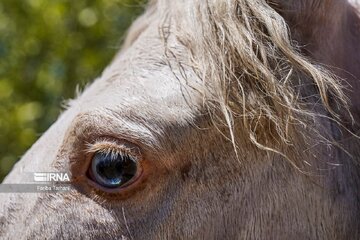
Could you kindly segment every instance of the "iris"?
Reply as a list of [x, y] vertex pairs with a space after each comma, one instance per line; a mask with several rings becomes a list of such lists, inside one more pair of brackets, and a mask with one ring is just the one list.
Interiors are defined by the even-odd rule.
[[96, 152], [92, 159], [91, 167], [92, 175], [97, 183], [105, 187], [110, 188], [115, 188], [120, 187], [132, 179], [135, 175], [137, 171], [137, 164], [135, 159], [131, 156], [127, 154], [119, 153], [114, 153]]

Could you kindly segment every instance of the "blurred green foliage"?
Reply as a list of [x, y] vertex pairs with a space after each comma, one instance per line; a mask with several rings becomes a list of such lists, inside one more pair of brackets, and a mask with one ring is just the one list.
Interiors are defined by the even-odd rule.
[[82, 86], [97, 77], [110, 61], [118, 49], [124, 36], [124, 33], [134, 19], [143, 11], [144, 1], [137, 0], [16, 0], [0, 0], [0, 182], [13, 165], [49, 126], [55, 121], [61, 110], [61, 103], [66, 99], [74, 97], [76, 85]]

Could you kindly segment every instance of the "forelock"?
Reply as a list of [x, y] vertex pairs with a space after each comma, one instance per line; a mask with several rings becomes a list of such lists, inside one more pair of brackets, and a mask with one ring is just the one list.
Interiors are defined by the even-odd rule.
[[[242, 136], [246, 136], [256, 147], [286, 156], [282, 152], [283, 147], [294, 144], [299, 127], [305, 126], [314, 135], [320, 133], [314, 123], [320, 115], [338, 121], [338, 109], [343, 108], [347, 109], [347, 102], [338, 78], [318, 64], [303, 56], [290, 36], [288, 26], [283, 17], [264, 0], [184, 0], [180, 1], [158, 0], [150, 3], [147, 13], [151, 13], [154, 18], [161, 19], [159, 27], [160, 35], [163, 39], [166, 54], [170, 62], [177, 62], [179, 69], [190, 68], [203, 83], [203, 94], [207, 108], [214, 120], [215, 124], [227, 125], [229, 130], [227, 134], [237, 150], [236, 128], [241, 129]], [[170, 36], [174, 38], [185, 50], [189, 56], [184, 58], [182, 50], [179, 55], [177, 46], [169, 43]], [[180, 76], [186, 79], [186, 74]]]

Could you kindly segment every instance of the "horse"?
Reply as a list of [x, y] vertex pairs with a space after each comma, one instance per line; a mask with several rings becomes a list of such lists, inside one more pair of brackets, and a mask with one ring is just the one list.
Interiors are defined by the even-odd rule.
[[359, 138], [360, 108], [360, 23], [357, 1], [339, 0], [150, 0], [143, 14], [132, 25], [121, 49], [104, 72], [75, 99], [69, 101], [68, 106], [58, 119], [25, 154], [5, 179], [3, 184], [27, 184], [26, 173], [69, 173], [71, 190], [65, 191], [0, 193], [0, 239], [356, 239], [360, 239], [360, 142]]

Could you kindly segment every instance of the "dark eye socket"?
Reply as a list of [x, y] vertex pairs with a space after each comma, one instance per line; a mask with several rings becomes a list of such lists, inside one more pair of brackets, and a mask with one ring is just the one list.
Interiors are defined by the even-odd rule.
[[93, 156], [91, 164], [90, 173], [94, 181], [95, 181], [100, 185], [107, 188], [117, 188], [122, 186], [128, 182], [133, 179], [137, 172], [138, 167], [137, 162], [135, 158], [125, 153], [109, 153], [97, 151]]

